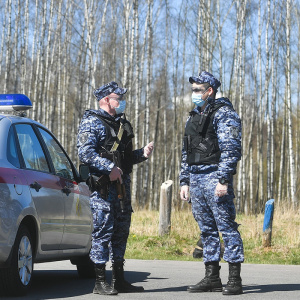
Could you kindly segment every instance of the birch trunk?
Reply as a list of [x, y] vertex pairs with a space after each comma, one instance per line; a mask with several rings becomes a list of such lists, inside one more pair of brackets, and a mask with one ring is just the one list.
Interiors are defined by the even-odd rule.
[[[169, 34], [169, 9], [168, 0], [166, 0], [166, 17], [165, 32], [166, 36], [165, 43], [166, 53], [165, 51], [164, 70], [164, 80], [165, 86], [164, 84], [165, 92], [165, 101], [168, 101], [168, 93], [167, 95], [168, 87], [168, 80], [167, 82], [168, 75], [169, 45], [169, 38], [168, 40]], [[164, 174], [163, 178], [165, 182], [168, 178], [167, 175], [167, 157], [168, 153], [167, 148], [167, 110], [166, 106], [165, 106], [163, 114], [163, 143], [164, 171], [163, 169]]]
[[101, 25], [98, 33], [97, 42], [95, 45], [95, 51], [94, 49], [95, 54], [95, 58], [92, 75], [92, 84], [91, 84], [93, 89], [97, 88], [96, 83], [96, 78], [95, 78], [98, 65], [100, 64], [100, 53], [101, 49], [100, 44], [101, 46], [101, 41], [105, 24], [105, 20], [107, 11], [108, 0], [106, 0], [105, 3], [103, 12], [101, 20]]
[[[5, 32], [4, 28], [6, 28], [6, 17], [3, 17], [2, 24], [2, 29], [3, 27], [1, 38], [1, 42], [0, 59], [0, 74], [2, 74], [2, 64], [4, 51], [5, 47], [4, 48], [5, 42]], [[8, 11], [9, 1], [6, 1], [5, 8], [4, 16], [5, 14], [5, 16], [9, 15]]]
[[266, 110], [267, 116], [266, 115], [267, 125], [267, 198], [270, 199], [271, 195], [271, 121], [269, 103], [269, 49], [269, 39], [268, 34], [269, 34], [270, 12], [270, 0], [268, 0], [267, 5], [267, 16], [266, 29], [265, 46], [266, 56], [265, 77], [265, 85], [264, 89], [265, 91], [264, 95], [265, 95]]
[[[146, 91], [146, 101], [144, 130], [145, 140], [145, 145], [149, 143], [150, 142], [149, 125], [149, 113], [150, 113], [149, 109], [151, 94], [151, 88], [150, 86], [152, 78], [151, 74], [152, 54], [152, 37], [153, 39], [152, 24], [153, 4], [152, 0], [148, 0], [148, 27], [147, 38], [148, 42], [147, 49], [147, 68]], [[144, 199], [147, 199], [148, 195], [149, 181], [148, 183], [149, 173], [149, 165], [147, 162], [145, 165], [144, 178], [145, 176], [144, 185], [144, 194], [143, 192]]]
[[[146, 203], [145, 204], [144, 197], [144, 193], [143, 189], [144, 185], [144, 179], [145, 181], [144, 174], [145, 164], [142, 164], [140, 168], [139, 187], [140, 185], [139, 191], [138, 189], [139, 195], [139, 202], [142, 208], [144, 208]], [[141, 63], [140, 65], [143, 66], [145, 65], [146, 48], [147, 40], [147, 33], [149, 18], [149, 9], [147, 9], [147, 15], [144, 30], [144, 38], [142, 50]], [[141, 140], [145, 145], [145, 122], [143, 122], [142, 133]], [[142, 81], [144, 68], [141, 68], [140, 81], [141, 83]], [[139, 95], [139, 100], [142, 94], [142, 87], [140, 86], [138, 91]]]
[[291, 53], [290, 42], [291, 18], [291, 0], [287, 0], [286, 5], [287, 14], [286, 19], [286, 32], [287, 40], [286, 47], [287, 51], [286, 56], [286, 64], [287, 98], [286, 102], [287, 106], [288, 120], [288, 131], [289, 149], [290, 171], [290, 191], [292, 203], [296, 208], [297, 202], [295, 186], [296, 187], [295, 167], [294, 160], [294, 156], [293, 143], [292, 132], [293, 128], [292, 123], [292, 115], [291, 92], [291, 58], [290, 51]]
[[[33, 85], [33, 77], [34, 63], [36, 43], [38, 32], [38, 27], [39, 29], [38, 22], [38, 0], [36, 0], [35, 7], [35, 23], [33, 39], [32, 47], [31, 60], [30, 81], [29, 79], [29, 97], [34, 103], [35, 99], [31, 99], [32, 95]], [[33, 108], [32, 110], [32, 117], [33, 119], [35, 115], [35, 111]]]
[[44, 2], [43, 13], [43, 19], [41, 33], [40, 41], [40, 45], [39, 49], [41, 58], [40, 59], [40, 65], [39, 72], [37, 72], [37, 77], [38, 95], [39, 99], [38, 104], [38, 110], [37, 117], [40, 122], [45, 123], [45, 114], [46, 112], [42, 110], [42, 103], [46, 101], [43, 101], [44, 92], [43, 90], [45, 78], [45, 52], [44, 54], [45, 48], [44, 41], [46, 37], [46, 26], [47, 6], [47, 1]]
[[286, 147], [286, 120], [287, 112], [286, 105], [284, 105], [284, 112], [283, 116], [281, 140], [280, 153], [280, 159], [279, 176], [278, 189], [277, 193], [278, 201], [278, 206], [281, 202], [282, 198], [283, 180], [283, 177], [285, 165], [285, 159], [286, 155], [285, 151]]
[[18, 54], [20, 46], [19, 45], [19, 37], [21, 36], [20, 32], [21, 30], [20, 26], [21, 18], [21, 5], [20, 0], [15, 0], [15, 10], [16, 14], [15, 19], [15, 26], [14, 31], [15, 29], [14, 38], [14, 63], [13, 67], [14, 71], [14, 87], [12, 91], [14, 92], [18, 92], [18, 86], [19, 76], [17, 75], [18, 67], [18, 63], [19, 65], [18, 59], [19, 55]]
[[5, 64], [6, 68], [5, 74], [4, 85], [3, 91], [4, 89], [4, 94], [8, 92], [9, 84], [10, 72], [11, 64], [12, 48], [8, 45], [10, 45], [12, 28], [11, 22], [12, 6], [12, 1], [10, 0], [8, 0], [8, 19], [9, 17], [8, 26], [8, 30], [6, 42], [6, 60]]
[[61, 23], [62, 13], [62, 4], [63, 3], [59, 2], [58, 15], [58, 36], [59, 34], [58, 41], [58, 51], [57, 66], [56, 64], [57, 70], [57, 107], [58, 111], [57, 120], [57, 132], [58, 140], [61, 141], [62, 125], [61, 119], [62, 117], [62, 113], [61, 106], [62, 108], [61, 101], [62, 96], [61, 89], [61, 68], [62, 48], [62, 40], [61, 42], [62, 36], [62, 27]]
[[[45, 99], [47, 99], [47, 101], [43, 101], [42, 108], [43, 111], [45, 115], [45, 123], [47, 127], [49, 127], [50, 119], [50, 112], [51, 102], [53, 102], [49, 99], [52, 98], [49, 91], [50, 83], [51, 72], [49, 68], [50, 59], [51, 55], [51, 51], [53, 54], [54, 50], [51, 46], [51, 39], [52, 35], [51, 34], [53, 30], [53, 16], [54, 4], [54, 0], [51, 0], [50, 5], [50, 10], [49, 29], [47, 43], [47, 48], [45, 62], [45, 66], [46, 74], [44, 82]], [[47, 109], [47, 105], [50, 105], [49, 109]]]
[[86, 40], [87, 46], [87, 59], [88, 63], [87, 68], [87, 76], [85, 88], [85, 99], [87, 99], [87, 106], [89, 107], [93, 106], [91, 101], [92, 97], [90, 97], [90, 89], [89, 89], [92, 73], [92, 63], [93, 59], [92, 46], [92, 35], [94, 31], [94, 21], [95, 17], [94, 14], [94, 10], [93, 3], [94, 5], [94, 0], [84, 0], [84, 5], [85, 9], [84, 11], [85, 15], [85, 19], [87, 26], [87, 42]]
[[[134, 133], [135, 137], [134, 142], [134, 148], [138, 150], [139, 140], [139, 114], [140, 100], [139, 96], [140, 76], [140, 67], [139, 44], [139, 17], [138, 19], [139, 2], [138, 0], [134, 0], [133, 9], [133, 16], [135, 24], [134, 38], [134, 42], [135, 64], [135, 85], [134, 108]], [[134, 207], [138, 206], [137, 192], [138, 172], [138, 168], [137, 164], [133, 166], [132, 183], [132, 202]]]
[[[28, 34], [29, 28], [28, 30], [29, 24], [29, 0], [26, 0], [25, 5], [25, 13], [24, 11], [25, 18], [24, 31], [24, 35], [22, 51], [22, 57], [21, 76], [21, 90], [23, 94], [27, 93], [28, 85], [28, 81], [26, 80], [27, 76], [27, 62], [28, 42]], [[0, 75], [1, 73], [1, 66], [0, 68]], [[1, 62], [3, 60], [1, 59], [0, 59]], [[29, 88], [30, 90], [30, 85]]]
[[[263, 114], [262, 93], [263, 95], [262, 88], [262, 64], [261, 49], [261, 45], [259, 41], [258, 46], [258, 52], [259, 74], [259, 106], [258, 104], [259, 110], [259, 117], [257, 130], [257, 137], [258, 135], [257, 142], [257, 160], [259, 165], [258, 168], [258, 179], [259, 177], [258, 187], [257, 187], [259, 191], [258, 194], [258, 201], [264, 202], [263, 201], [263, 163], [262, 156], [263, 158], [262, 147], [262, 139], [261, 135], [263, 126]], [[259, 23], [258, 41], [262, 40], [261, 39], [262, 32], [261, 15], [261, 0], [259, 1], [258, 14], [258, 25]]]
[[222, 37], [221, 33], [222, 33], [220, 17], [220, 0], [218, 0], [217, 3], [217, 19], [218, 25], [217, 23], [218, 29], [218, 33], [219, 51], [219, 78], [221, 83], [220, 90], [221, 94], [223, 91], [223, 87], [224, 85], [222, 73], [223, 73], [222, 70], [223, 61], [222, 58]]

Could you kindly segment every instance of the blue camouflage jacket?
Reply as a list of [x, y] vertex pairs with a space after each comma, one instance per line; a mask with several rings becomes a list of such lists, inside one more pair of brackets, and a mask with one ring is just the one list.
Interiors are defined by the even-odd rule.
[[[226, 98], [222, 98], [214, 99], [210, 98], [207, 105], [204, 110], [205, 113], [213, 103], [218, 104], [223, 103], [227, 105], [221, 107], [215, 114], [213, 121], [213, 126], [218, 137], [218, 142], [221, 153], [219, 164], [207, 165], [193, 165], [189, 166], [186, 162], [187, 154], [183, 147], [182, 152], [182, 156], [181, 169], [179, 177], [181, 186], [185, 185], [189, 185], [189, 181], [190, 173], [206, 173], [212, 171], [217, 171], [218, 178], [223, 178], [230, 180], [231, 176], [236, 173], [236, 166], [241, 157], [241, 140], [242, 128], [241, 121], [238, 115], [234, 110], [231, 102]], [[200, 108], [196, 107], [192, 110], [199, 114], [200, 114]]]
[[[106, 158], [102, 158], [98, 153], [101, 148], [104, 144], [106, 136], [106, 130], [104, 125], [102, 121], [96, 116], [94, 114], [101, 116], [118, 119], [121, 115], [114, 117], [112, 116], [102, 109], [97, 110], [86, 110], [79, 126], [78, 133], [77, 143], [78, 153], [79, 158], [82, 163], [89, 165], [90, 169], [94, 173], [109, 175], [109, 174], [114, 166], [113, 162]], [[143, 155], [143, 148], [133, 151], [133, 164], [137, 163], [147, 160]]]

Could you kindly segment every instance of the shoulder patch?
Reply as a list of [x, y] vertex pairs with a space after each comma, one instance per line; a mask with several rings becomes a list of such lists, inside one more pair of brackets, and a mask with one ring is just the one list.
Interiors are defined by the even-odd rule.
[[83, 144], [88, 140], [89, 136], [90, 135], [86, 132], [84, 132], [80, 134], [79, 137], [79, 141], [82, 145]]
[[231, 126], [230, 129], [230, 133], [233, 138], [238, 138], [239, 134], [239, 130], [238, 127], [234, 126]]

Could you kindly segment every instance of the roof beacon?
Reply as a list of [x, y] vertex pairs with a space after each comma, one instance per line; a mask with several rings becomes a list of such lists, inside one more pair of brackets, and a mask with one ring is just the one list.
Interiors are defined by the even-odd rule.
[[22, 94], [0, 94], [0, 111], [11, 112], [15, 111], [21, 113], [22, 117], [24, 115], [24, 111], [32, 108], [32, 104], [31, 101], [26, 95]]

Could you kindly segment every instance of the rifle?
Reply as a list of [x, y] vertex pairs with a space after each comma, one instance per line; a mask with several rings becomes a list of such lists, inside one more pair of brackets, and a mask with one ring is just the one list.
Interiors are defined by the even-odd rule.
[[[121, 182], [118, 180], [114, 182], [116, 187], [118, 198], [120, 202], [121, 213], [125, 213], [126, 212], [125, 203], [127, 200], [125, 186], [123, 179], [123, 176], [122, 179], [123, 183], [119, 183]], [[109, 152], [101, 152], [100, 155], [101, 157], [106, 158], [112, 161], [117, 167], [121, 168], [121, 161], [120, 152], [118, 151], [111, 151]]]

